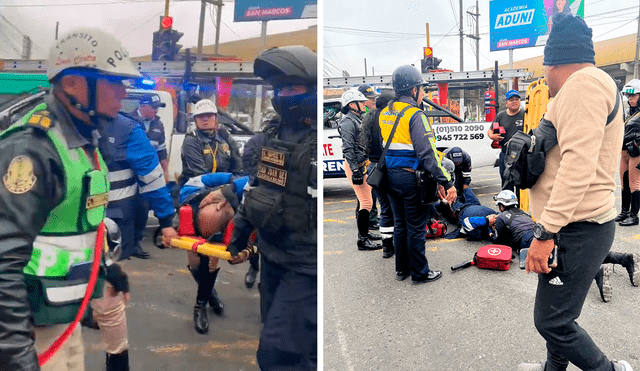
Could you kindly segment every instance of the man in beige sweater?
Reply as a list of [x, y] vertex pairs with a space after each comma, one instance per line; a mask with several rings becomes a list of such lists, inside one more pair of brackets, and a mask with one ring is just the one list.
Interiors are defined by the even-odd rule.
[[[566, 370], [569, 361], [582, 370], [609, 371], [632, 371], [631, 366], [625, 361], [609, 361], [587, 333], [576, 323], [593, 278], [610, 249], [614, 238], [616, 211], [614, 207], [615, 176], [623, 135], [622, 109], [618, 109], [612, 121], [607, 125], [608, 117], [616, 108], [617, 85], [606, 73], [595, 67], [592, 31], [581, 18], [559, 13], [553, 20], [553, 25], [544, 53], [545, 77], [553, 100], [549, 104], [544, 118], [552, 122], [557, 131], [557, 144], [546, 153], [545, 170], [531, 190], [531, 210], [535, 220], [534, 235], [526, 262], [526, 271], [539, 273], [534, 310], [534, 322], [538, 331], [546, 341], [547, 361], [541, 364], [521, 364], [517, 370], [543, 370], [547, 371]], [[548, 267], [548, 259], [557, 244], [558, 265], [552, 268]]]

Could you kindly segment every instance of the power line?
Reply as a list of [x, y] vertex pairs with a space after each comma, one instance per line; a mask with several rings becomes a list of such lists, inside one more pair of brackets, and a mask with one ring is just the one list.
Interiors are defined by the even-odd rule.
[[143, 3], [160, 2], [164, 2], [164, 0], [143, 0], [141, 1], [137, 0], [130, 0], [126, 1], [114, 1], [110, 2], [88, 3], [72, 3], [40, 4], [33, 4], [29, 5], [25, 4], [13, 5], [0, 5], [0, 8], [17, 8], [28, 7], [26, 8], [33, 7], [49, 7], [72, 6], [84, 6], [103, 5], [122, 4]]
[[[122, 39], [143, 26], [152, 20], [156, 17], [164, 13], [164, 10], [161, 11], [153, 15], [147, 20], [128, 32], [117, 38]], [[175, 3], [176, 2], [172, 2], [169, 6], [170, 9]]]

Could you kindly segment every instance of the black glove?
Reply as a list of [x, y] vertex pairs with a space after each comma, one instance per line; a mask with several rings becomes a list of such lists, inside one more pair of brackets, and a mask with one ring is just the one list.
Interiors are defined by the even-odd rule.
[[128, 278], [127, 274], [123, 271], [119, 265], [115, 263], [106, 267], [106, 275], [105, 279], [114, 287], [116, 293], [121, 291], [125, 293], [129, 292], [129, 287]]
[[362, 185], [364, 180], [364, 176], [363, 175], [358, 169], [357, 171], [353, 171], [352, 176], [352, 184], [355, 185]]

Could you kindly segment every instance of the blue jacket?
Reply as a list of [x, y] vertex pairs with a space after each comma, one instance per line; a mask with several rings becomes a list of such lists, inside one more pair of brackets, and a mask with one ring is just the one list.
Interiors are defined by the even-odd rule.
[[124, 203], [134, 202], [134, 197], [139, 193], [149, 204], [159, 221], [162, 228], [171, 226], [175, 210], [171, 196], [165, 182], [163, 169], [160, 165], [156, 151], [151, 145], [141, 124], [133, 119], [119, 114], [117, 120], [101, 123], [99, 130], [100, 134], [99, 147], [109, 169], [110, 190], [109, 195], [109, 203], [107, 212], [110, 217], [119, 218], [130, 217], [122, 212]]

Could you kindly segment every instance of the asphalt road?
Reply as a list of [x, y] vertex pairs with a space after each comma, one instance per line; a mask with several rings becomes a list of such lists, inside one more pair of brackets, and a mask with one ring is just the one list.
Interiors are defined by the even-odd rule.
[[[533, 325], [533, 309], [537, 280], [537, 274], [527, 274], [518, 267], [518, 258], [514, 258], [509, 271], [482, 270], [474, 267], [451, 273], [451, 266], [471, 259], [475, 251], [486, 243], [461, 240], [432, 239], [426, 242], [427, 258], [432, 269], [443, 270], [443, 276], [439, 281], [413, 286], [409, 279], [402, 282], [395, 281], [394, 258], [383, 260], [381, 251], [358, 251], [356, 247], [355, 196], [346, 179], [324, 180], [324, 274], [323, 333], [324, 370], [347, 371], [364, 370], [515, 370], [519, 363], [545, 360], [546, 356], [545, 344]], [[612, 277], [613, 299], [610, 303], [602, 303], [595, 283], [591, 288], [578, 323], [589, 332], [597, 344], [609, 358], [627, 360], [635, 368], [640, 369], [640, 288], [631, 286], [625, 269], [617, 265]], [[500, 191], [498, 168], [481, 168], [473, 171], [471, 186], [483, 205], [494, 207], [492, 196]], [[612, 251], [639, 253], [640, 226], [618, 227]], [[619, 187], [616, 193], [618, 210], [620, 206]], [[570, 365], [568, 370], [577, 370], [576, 366]]]
[[[170, 249], [160, 250], [151, 244], [149, 237], [143, 239], [143, 248], [153, 256], [149, 261], [135, 258], [120, 263], [130, 277], [131, 300], [127, 309], [131, 371], [211, 370], [224, 371], [255, 371], [259, 369], [255, 358], [261, 329], [257, 283], [251, 290], [244, 286], [244, 277], [248, 267], [248, 263], [233, 266], [224, 261], [220, 262], [221, 269], [215, 286], [226, 308], [223, 317], [216, 316], [207, 305], [210, 332], [202, 336], [194, 330], [193, 315], [197, 286], [186, 267], [186, 251]], [[86, 370], [105, 370], [105, 355], [100, 331], [82, 328], [85, 345]]]

